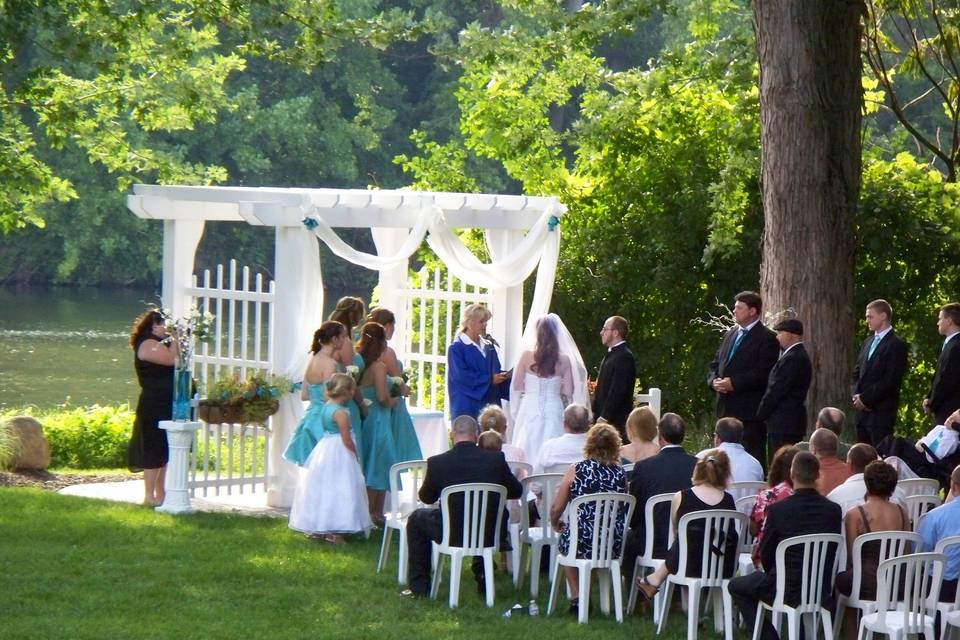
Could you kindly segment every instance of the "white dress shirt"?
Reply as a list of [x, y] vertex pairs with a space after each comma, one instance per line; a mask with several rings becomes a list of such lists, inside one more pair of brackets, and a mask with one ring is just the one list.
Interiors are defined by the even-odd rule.
[[583, 451], [586, 440], [586, 433], [578, 434], [565, 433], [560, 436], [548, 440], [541, 446], [537, 461], [534, 467], [534, 474], [544, 473], [546, 468], [559, 464], [572, 464], [584, 459]]
[[699, 459], [703, 459], [707, 452], [715, 448], [724, 451], [730, 459], [731, 473], [731, 482], [756, 481], [763, 481], [764, 479], [762, 467], [758, 460], [747, 452], [741, 444], [723, 442], [718, 446], [703, 450], [695, 456]]
[[[863, 472], [852, 475], [843, 483], [831, 491], [826, 497], [841, 506], [843, 510], [844, 515], [851, 509], [864, 503], [866, 491]], [[890, 500], [898, 503], [905, 508], [905, 495], [900, 487], [897, 487]]]

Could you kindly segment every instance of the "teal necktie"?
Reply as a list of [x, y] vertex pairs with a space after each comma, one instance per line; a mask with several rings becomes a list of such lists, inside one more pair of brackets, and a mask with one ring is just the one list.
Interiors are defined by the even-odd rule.
[[727, 360], [727, 364], [731, 361], [741, 342], [746, 332], [743, 328], [738, 329], [738, 334], [732, 346], [729, 354]]
[[867, 359], [869, 360], [872, 356], [878, 345], [881, 340], [881, 336], [877, 334], [874, 338], [869, 350]]

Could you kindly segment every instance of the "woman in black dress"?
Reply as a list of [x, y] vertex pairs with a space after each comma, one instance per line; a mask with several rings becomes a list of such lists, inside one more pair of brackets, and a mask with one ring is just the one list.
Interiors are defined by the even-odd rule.
[[168, 448], [165, 432], [158, 428], [159, 421], [172, 419], [173, 382], [174, 364], [177, 353], [175, 342], [163, 342], [167, 335], [163, 315], [156, 310], [149, 310], [137, 317], [130, 335], [130, 343], [135, 355], [135, 369], [141, 390], [137, 404], [134, 425], [128, 448], [128, 465], [132, 471], [143, 470], [145, 491], [144, 504], [159, 505], [163, 503], [165, 472], [168, 459]]
[[[699, 511], [718, 509], [736, 510], [734, 498], [726, 491], [731, 476], [730, 461], [726, 453], [719, 449], [711, 449], [696, 464], [692, 478], [692, 488], [677, 492], [674, 496], [671, 507], [671, 522], [675, 532], [681, 516]], [[679, 569], [679, 543], [675, 538], [664, 563], [653, 573], [637, 579], [638, 593], [646, 599], [652, 599], [669, 573], [676, 574]], [[687, 577], [701, 575], [702, 545], [705, 520], [695, 520], [688, 525]], [[737, 558], [736, 549], [738, 538], [736, 531], [732, 529], [726, 532], [724, 543], [724, 575], [730, 578], [733, 574]]]

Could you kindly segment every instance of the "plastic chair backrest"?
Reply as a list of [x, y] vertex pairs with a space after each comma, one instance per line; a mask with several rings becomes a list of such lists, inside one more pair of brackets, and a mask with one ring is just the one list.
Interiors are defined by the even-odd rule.
[[[465, 553], [479, 555], [484, 548], [499, 549], [500, 527], [506, 502], [507, 490], [504, 486], [488, 483], [465, 483], [447, 487], [441, 492], [440, 501], [443, 525], [441, 543], [442, 547], [452, 547], [451, 540], [452, 513], [450, 501], [454, 496], [461, 495], [463, 500], [463, 518], [461, 544], [456, 546], [463, 549]], [[488, 515], [496, 521], [492, 531], [492, 544], [485, 544], [485, 533]], [[496, 505], [492, 504], [492, 496], [500, 496]]]
[[625, 474], [633, 473], [632, 472], [635, 466], [635, 463], [628, 463], [622, 465]]
[[[419, 490], [426, 473], [427, 463], [424, 459], [397, 463], [391, 466], [389, 474], [390, 498], [390, 512], [398, 517], [406, 515], [422, 506], [419, 497]], [[403, 486], [401, 477], [405, 473], [410, 481], [407, 485]], [[402, 499], [409, 496], [408, 500]]]
[[515, 461], [508, 461], [507, 463], [513, 475], [520, 480], [530, 475], [533, 470], [533, 465], [527, 462]]
[[[823, 593], [824, 576], [830, 576], [829, 586], [833, 583], [832, 577], [836, 574], [837, 553], [843, 544], [843, 537], [839, 534], [824, 533], [798, 536], [783, 540], [777, 545], [775, 561], [777, 583], [774, 607], [781, 610], [786, 608], [785, 602], [787, 573], [786, 558], [788, 553], [802, 554], [802, 572], [800, 576], [790, 575], [791, 582], [800, 579], [801, 591], [800, 598], [795, 608], [802, 613], [820, 612]], [[828, 563], [831, 547], [833, 547], [833, 555], [832, 562]]]
[[912, 525], [914, 532], [918, 529], [920, 518], [933, 508], [940, 506], [941, 502], [938, 496], [932, 495], [912, 495], [905, 498], [908, 516]]
[[741, 482], [733, 482], [729, 484], [726, 490], [733, 497], [735, 501], [747, 496], [755, 496], [768, 486], [767, 483], [760, 481], [743, 481]]
[[[673, 493], [664, 493], [654, 495], [647, 499], [644, 509], [645, 540], [643, 556], [652, 557], [655, 537], [654, 510], [658, 505], [665, 503], [669, 504], [675, 494]], [[668, 547], [673, 541], [673, 528], [670, 524], [668, 515]]]
[[[933, 615], [937, 602], [944, 562], [944, 554], [930, 553], [918, 553], [888, 559], [879, 564], [877, 575], [877, 599], [875, 605], [880, 629], [885, 629], [887, 616], [902, 618], [904, 635], [924, 633], [925, 629], [925, 615]], [[898, 593], [899, 584], [903, 586], [902, 598]]]
[[[937, 542], [934, 549], [934, 553], [944, 554], [946, 558], [946, 552], [949, 547], [960, 544], [960, 535], [953, 536], [950, 536], [943, 538]], [[960, 607], [960, 589], [958, 589], [954, 602], [954, 607]]]
[[544, 468], [544, 473], [552, 474], [556, 473], [563, 474], [575, 463], [559, 463], [550, 465]]
[[635, 394], [634, 399], [635, 401], [635, 405], [645, 403], [655, 415], [658, 420], [661, 418], [661, 405], [662, 393], [659, 388], [649, 388], [646, 394]]
[[737, 511], [746, 516], [747, 520], [740, 531], [740, 549], [741, 553], [747, 553], [751, 552], [755, 536], [750, 533], [749, 521], [749, 517], [756, 502], [756, 496], [744, 496], [736, 500], [736, 507]]
[[851, 550], [852, 560], [853, 579], [850, 599], [854, 601], [859, 601], [863, 570], [862, 559], [864, 545], [875, 541], [879, 542], [880, 549], [878, 558], [878, 562], [882, 562], [888, 559], [908, 554], [920, 549], [922, 541], [919, 535], [913, 532], [899, 531], [881, 531], [862, 534], [856, 538]]
[[[697, 546], [690, 537], [690, 523], [703, 520], [704, 524], [701, 543], [701, 568], [700, 577], [704, 582], [704, 586], [719, 585], [725, 577], [723, 573], [727, 548], [726, 542], [728, 535], [739, 536], [738, 531], [748, 527], [748, 517], [738, 511], [726, 509], [711, 509], [688, 513], [682, 516], [678, 523], [679, 562], [677, 576], [688, 576], [687, 564], [691, 560], [689, 551]], [[730, 552], [736, 554], [740, 544], [736, 544]]]
[[940, 487], [938, 481], [934, 479], [924, 478], [913, 478], [909, 479], [898, 480], [897, 487], [901, 489], [905, 497], [917, 495], [938, 495]]
[[[535, 486], [540, 486], [540, 502], [539, 506], [543, 539], [553, 542], [559, 536], [552, 526], [549, 515], [559, 486], [564, 474], [538, 474], [528, 476], [521, 481], [524, 499], [529, 495]], [[524, 503], [520, 511], [521, 521], [521, 531], [527, 531], [531, 526], [529, 519], [529, 510]]]
[[[577, 497], [569, 503], [567, 510], [570, 535], [567, 558], [577, 558], [579, 532], [578, 519], [581, 508], [594, 505], [594, 522], [591, 541], [591, 553], [588, 559], [594, 567], [603, 568], [608, 567], [613, 563], [620, 563], [624, 550], [624, 540], [636, 502], [632, 495], [616, 492], [602, 492]], [[614, 554], [618, 522], [622, 523], [620, 527], [620, 542], [618, 552]]]

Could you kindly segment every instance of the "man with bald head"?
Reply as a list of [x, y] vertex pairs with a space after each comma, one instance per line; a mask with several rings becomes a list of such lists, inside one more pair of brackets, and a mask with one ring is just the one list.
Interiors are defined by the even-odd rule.
[[[838, 446], [836, 456], [841, 462], [846, 462], [851, 445], [847, 444], [840, 440], [845, 423], [845, 415], [841, 410], [834, 407], [825, 407], [819, 412], [814, 429], [824, 428], [829, 430], [837, 436], [838, 440]], [[803, 441], [794, 445], [801, 450], [809, 450], [809, 441]]]
[[562, 418], [563, 434], [555, 438], [550, 439], [542, 444], [534, 466], [534, 474], [544, 473], [548, 468], [562, 464], [569, 465], [580, 461], [584, 459], [583, 449], [586, 442], [586, 434], [590, 427], [589, 412], [585, 406], [574, 403], [565, 408]]
[[[478, 427], [476, 420], [468, 415], [455, 418], [451, 428], [453, 446], [450, 451], [428, 458], [427, 469], [418, 497], [426, 505], [437, 503], [444, 488], [458, 484], [479, 482], [497, 484], [506, 487], [508, 498], [515, 499], [521, 496], [522, 488], [507, 464], [502, 452], [484, 450], [476, 446]], [[409, 564], [409, 591], [403, 594], [418, 597], [428, 596], [431, 581], [431, 543], [441, 541], [443, 525], [441, 508], [420, 508], [410, 515], [407, 524], [407, 537]], [[451, 527], [453, 544], [460, 544], [463, 516], [463, 502], [451, 499]], [[501, 507], [495, 502], [489, 505], [486, 532], [487, 541], [493, 541], [496, 513]], [[473, 570], [481, 594], [485, 589], [482, 557], [474, 557]]]
[[849, 478], [851, 474], [850, 468], [836, 457], [839, 440], [833, 432], [824, 428], [818, 428], [812, 433], [809, 445], [809, 449], [817, 458], [820, 464], [820, 472], [817, 487], [821, 495], [826, 495]]

